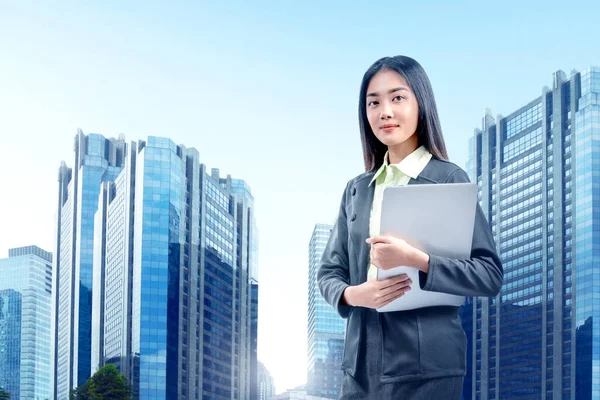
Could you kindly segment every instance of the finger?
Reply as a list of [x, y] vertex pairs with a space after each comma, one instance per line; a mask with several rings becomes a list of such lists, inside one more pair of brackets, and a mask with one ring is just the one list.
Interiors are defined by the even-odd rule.
[[378, 281], [379, 285], [378, 284], [379, 289], [383, 289], [388, 287], [393, 286], [401, 282], [408, 280], [409, 278], [407, 274], [401, 274], [381, 281]]
[[385, 296], [386, 295], [399, 289], [412, 285], [412, 281], [410, 279], [406, 279], [408, 280], [401, 281], [380, 291], [381, 295]]
[[405, 293], [411, 290], [410, 286], [406, 287], [404, 287], [393, 292], [384, 297], [380, 300], [380, 304], [378, 308], [382, 307], [397, 299], [398, 298], [402, 297]]
[[379, 257], [376, 252], [372, 251], [371, 254], [370, 259], [370, 263], [376, 267], [377, 268], [383, 269], [380, 262]]
[[372, 244], [382, 243], [383, 244], [387, 244], [391, 243], [391, 238], [388, 236], [374, 236], [367, 239], [366, 240], [367, 243]]
[[398, 279], [396, 279], [397, 282], [401, 282], [409, 280], [411, 278], [407, 275], [409, 274], [403, 274], [393, 277]]
[[396, 285], [401, 282], [405, 281], [409, 279], [408, 275], [404, 274], [397, 276], [380, 281], [377, 282], [376, 287], [380, 290], [395, 286]]

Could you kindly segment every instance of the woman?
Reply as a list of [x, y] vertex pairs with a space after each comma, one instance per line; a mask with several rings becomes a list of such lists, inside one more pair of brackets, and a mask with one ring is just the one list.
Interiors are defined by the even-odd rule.
[[[503, 272], [490, 228], [481, 208], [477, 206], [471, 255], [469, 259], [452, 259], [425, 253], [394, 237], [380, 236], [379, 227], [380, 211], [383, 188], [392, 185], [470, 182], [467, 175], [460, 167], [448, 161], [432, 89], [428, 77], [420, 65], [410, 57], [399, 56], [377, 60], [365, 73], [360, 90], [359, 119], [366, 172], [349, 181], [343, 195], [338, 217], [323, 255], [318, 273], [319, 288], [323, 296], [347, 322], [342, 368], [344, 372], [340, 399], [459, 399], [466, 369], [466, 337], [458, 315], [458, 307], [438, 306], [405, 311], [378, 313], [377, 309], [402, 296], [415, 284], [426, 290], [465, 296], [497, 296], [503, 282]], [[399, 265], [410, 266], [419, 269], [419, 282], [412, 282], [403, 275], [380, 281], [376, 281], [376, 268], [388, 269]]]

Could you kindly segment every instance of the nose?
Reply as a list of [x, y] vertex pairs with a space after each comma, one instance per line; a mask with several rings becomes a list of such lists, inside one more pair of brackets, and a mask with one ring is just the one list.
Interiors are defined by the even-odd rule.
[[391, 107], [388, 102], [384, 102], [381, 104], [380, 111], [380, 119], [385, 120], [389, 119], [393, 117], [393, 113]]

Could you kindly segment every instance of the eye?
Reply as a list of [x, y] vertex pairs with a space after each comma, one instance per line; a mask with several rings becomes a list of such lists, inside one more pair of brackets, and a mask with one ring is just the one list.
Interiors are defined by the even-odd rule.
[[369, 107], [373, 107], [377, 105], [378, 105], [378, 101], [373, 100], [373, 101], [368, 102], [367, 105]]
[[399, 95], [397, 97], [396, 95], [393, 99], [393, 101], [399, 101], [403, 99], [404, 99], [404, 97]]

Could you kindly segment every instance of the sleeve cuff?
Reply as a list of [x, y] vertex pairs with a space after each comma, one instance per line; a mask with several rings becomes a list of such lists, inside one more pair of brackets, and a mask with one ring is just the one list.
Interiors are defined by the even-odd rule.
[[427, 291], [434, 291], [433, 286], [435, 271], [440, 260], [438, 256], [433, 255], [429, 255], [429, 259], [428, 272], [419, 271], [419, 284], [421, 289]]
[[341, 304], [342, 296], [344, 292], [345, 289], [351, 285], [345, 283], [341, 283], [337, 293], [335, 297], [335, 303], [333, 303], [337, 305], [337, 311], [340, 316], [345, 319], [348, 318], [349, 315], [353, 307], [352, 306], [344, 305]]

